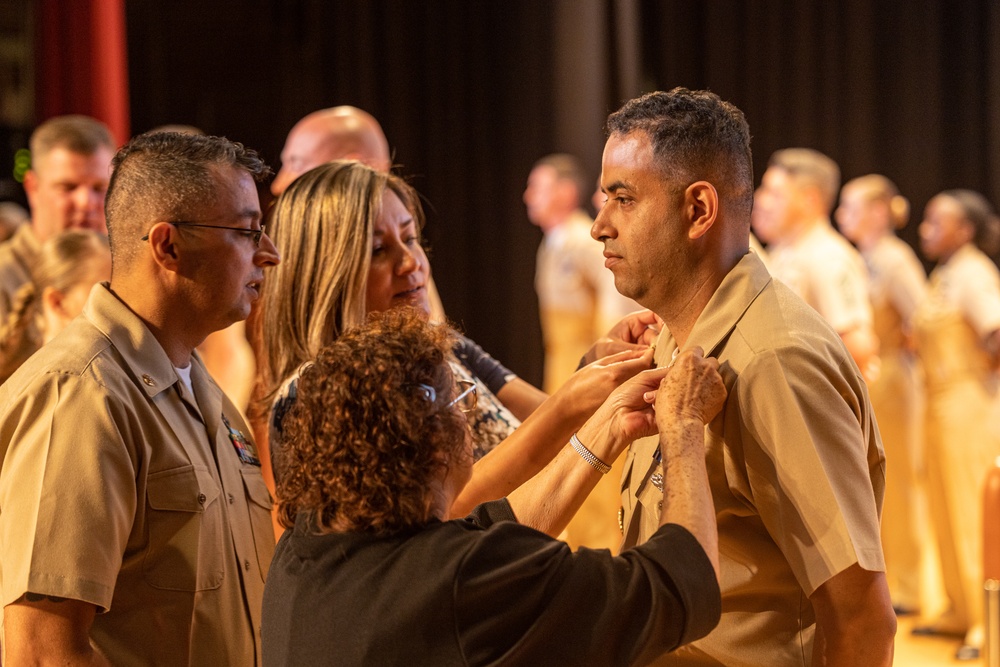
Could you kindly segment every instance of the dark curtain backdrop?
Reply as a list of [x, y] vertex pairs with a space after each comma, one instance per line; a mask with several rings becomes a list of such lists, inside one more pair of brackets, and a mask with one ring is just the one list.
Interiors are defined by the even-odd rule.
[[[772, 150], [793, 145], [816, 147], [839, 161], [846, 179], [876, 170], [894, 179], [913, 203], [916, 220], [930, 196], [947, 187], [973, 187], [1000, 202], [1000, 7], [987, 0], [710, 0], [502, 0], [469, 2], [465, 0], [250, 0], [222, 3], [128, 0], [127, 19], [133, 130], [139, 132], [164, 123], [189, 123], [258, 148], [275, 167], [286, 133], [300, 117], [322, 107], [353, 103], [380, 119], [398, 163], [426, 198], [434, 272], [448, 313], [482, 346], [531, 382], [541, 381], [541, 343], [533, 285], [534, 255], [542, 234], [526, 221], [521, 196], [533, 160], [552, 151], [576, 152], [598, 175], [604, 118], [623, 101], [644, 91], [675, 87], [710, 88], [746, 111], [752, 129], [758, 179]], [[912, 242], [915, 224], [902, 232]]]
[[709, 88], [742, 108], [751, 126], [758, 183], [772, 151], [789, 146], [808, 146], [825, 152], [839, 162], [845, 180], [872, 172], [882, 173], [894, 180], [914, 207], [910, 224], [900, 235], [915, 244], [917, 224], [927, 201], [941, 189], [964, 186], [982, 191], [997, 205], [1000, 198], [1000, 4], [986, 0], [837, 0], [833, 2], [716, 0], [711, 2], [663, 2], [648, 0], [642, 4], [646, 87], [686, 86]]

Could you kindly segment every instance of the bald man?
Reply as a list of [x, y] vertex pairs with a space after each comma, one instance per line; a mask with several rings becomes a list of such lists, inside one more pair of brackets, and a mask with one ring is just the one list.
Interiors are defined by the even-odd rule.
[[392, 165], [388, 142], [378, 121], [365, 111], [352, 106], [338, 106], [313, 112], [301, 119], [290, 131], [281, 154], [282, 166], [271, 185], [271, 192], [278, 197], [300, 175], [324, 163], [338, 159], [355, 159], [381, 171], [389, 171]]

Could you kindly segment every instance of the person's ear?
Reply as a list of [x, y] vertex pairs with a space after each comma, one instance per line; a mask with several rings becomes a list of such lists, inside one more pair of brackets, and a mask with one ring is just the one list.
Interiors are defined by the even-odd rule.
[[49, 286], [44, 288], [41, 295], [41, 299], [44, 309], [57, 315], [62, 318], [66, 318], [66, 313], [63, 304], [65, 295], [53, 287]]
[[39, 180], [37, 174], [34, 170], [30, 169], [24, 173], [24, 177], [23, 186], [30, 205], [33, 201], [39, 189]]
[[705, 235], [714, 224], [719, 214], [719, 196], [715, 187], [707, 181], [695, 181], [685, 191], [685, 210], [689, 220], [688, 237], [693, 240], [698, 239]]
[[962, 223], [959, 225], [958, 232], [959, 237], [961, 240], [961, 245], [972, 242], [975, 238], [975, 231], [976, 233], [975, 225], [967, 219], [964, 219]]
[[178, 230], [175, 226], [165, 222], [157, 222], [149, 230], [146, 241], [151, 251], [151, 256], [156, 263], [167, 270], [177, 272], [179, 264]]

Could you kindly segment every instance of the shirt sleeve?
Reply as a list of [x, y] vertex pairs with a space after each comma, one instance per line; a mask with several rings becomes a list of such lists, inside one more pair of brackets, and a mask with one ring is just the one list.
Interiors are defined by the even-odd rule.
[[925, 273], [916, 256], [900, 254], [897, 261], [890, 266], [888, 285], [889, 300], [900, 314], [904, 322], [909, 326], [917, 307], [927, 295], [927, 281]]
[[879, 516], [884, 488], [884, 460], [873, 417], [860, 379], [846, 360], [839, 364], [834, 353], [808, 344], [763, 352], [741, 373], [734, 388], [742, 418], [742, 447], [752, 499], [767, 531], [785, 557], [807, 596], [832, 577], [855, 563], [870, 571], [884, 571], [879, 532]]
[[136, 510], [136, 464], [125, 444], [123, 430], [129, 429], [128, 409], [91, 379], [53, 373], [43, 376], [9, 404], [0, 421], [0, 436], [7, 445], [0, 474], [0, 556], [2, 564], [2, 604], [7, 605], [28, 592], [89, 602], [106, 611], [109, 607]]
[[816, 309], [840, 335], [860, 326], [872, 326], [873, 315], [868, 292], [868, 276], [862, 264], [853, 262], [848, 254], [842, 256], [834, 255], [827, 258], [822, 265], [810, 267], [810, 285], [809, 290], [815, 301]]
[[493, 394], [497, 394], [508, 383], [518, 377], [503, 365], [488, 354], [477, 344], [463, 335], [454, 349], [454, 353], [460, 362], [477, 378], [485, 384]]
[[663, 527], [644, 544], [613, 558], [608, 550], [580, 549], [573, 553], [566, 544], [518, 524], [503, 521], [486, 530], [464, 557], [455, 582], [456, 624], [466, 664], [645, 664], [659, 655], [707, 634], [718, 622], [721, 611], [719, 588], [710, 562], [695, 538], [676, 524]]
[[984, 256], [982, 262], [967, 261], [962, 267], [962, 272], [957, 283], [960, 296], [960, 306], [964, 315], [969, 321], [980, 337], [984, 338], [1000, 328], [1000, 275], [989, 259]]
[[497, 523], [504, 521], [508, 521], [517, 522], [517, 519], [507, 499], [506, 498], [498, 500], [483, 503], [475, 507], [466, 519], [481, 528], [486, 529]]

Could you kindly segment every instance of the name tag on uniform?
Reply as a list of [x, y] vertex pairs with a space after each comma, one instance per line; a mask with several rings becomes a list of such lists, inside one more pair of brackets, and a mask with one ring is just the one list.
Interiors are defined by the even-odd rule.
[[253, 444], [242, 432], [232, 427], [225, 415], [222, 415], [222, 421], [228, 432], [228, 436], [239, 458], [243, 463], [260, 467], [261, 463], [258, 457]]

